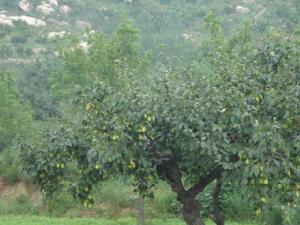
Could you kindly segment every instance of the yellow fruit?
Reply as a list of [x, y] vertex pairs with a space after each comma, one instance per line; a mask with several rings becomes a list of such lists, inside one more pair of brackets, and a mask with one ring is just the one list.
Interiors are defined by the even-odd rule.
[[89, 103], [87, 103], [85, 107], [87, 109], [85, 110], [90, 110], [93, 106], [93, 104]]
[[255, 213], [256, 213], [256, 216], [260, 216], [261, 214], [261, 209], [259, 209], [261, 208], [257, 209]]
[[296, 193], [296, 197], [300, 197], [300, 192], [298, 190]]
[[267, 203], [267, 199], [265, 197], [261, 197], [261, 202], [266, 203]]
[[113, 139], [114, 141], [119, 139], [119, 136], [117, 135], [113, 135], [112, 137], [112, 141]]
[[268, 179], [264, 179], [263, 182], [263, 184], [268, 185]]
[[56, 168], [60, 168], [60, 164], [58, 162], [56, 165]]
[[108, 159], [109, 162], [112, 162], [112, 158], [110, 156]]
[[87, 187], [84, 189], [87, 193], [89, 190], [89, 188]]
[[247, 165], [251, 164], [250, 163], [249, 159], [246, 159], [245, 164]]
[[290, 169], [287, 173], [288, 176], [291, 177], [291, 172]]
[[130, 161], [129, 166], [128, 164], [128, 168], [133, 169], [137, 166], [136, 165], [134, 161]]
[[146, 132], [146, 128], [143, 126], [141, 126], [138, 130], [139, 133], [145, 133]]
[[62, 168], [66, 167], [65, 166], [64, 163], [61, 163], [60, 166]]
[[256, 98], [255, 98], [257, 103], [261, 102], [260, 101], [260, 99], [258, 95]]
[[98, 163], [95, 167], [95, 169], [100, 169], [100, 165]]
[[283, 186], [281, 185], [283, 184], [278, 184], [277, 187], [280, 191], [281, 190]]
[[150, 122], [154, 119], [149, 115], [145, 114], [144, 117], [144, 119], [148, 121], [149, 122]]
[[148, 122], [150, 122], [154, 119], [150, 116], [148, 116], [147, 119]]

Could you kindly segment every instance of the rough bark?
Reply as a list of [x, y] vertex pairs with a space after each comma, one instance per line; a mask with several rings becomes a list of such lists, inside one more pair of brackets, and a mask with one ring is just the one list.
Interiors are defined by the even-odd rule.
[[204, 221], [200, 214], [200, 210], [198, 202], [193, 198], [187, 197], [185, 199], [181, 199], [180, 201], [183, 205], [182, 213], [184, 218], [184, 219], [188, 225], [205, 225]]
[[205, 225], [205, 223], [203, 219], [200, 214], [199, 204], [196, 200], [194, 195], [185, 190], [181, 178], [182, 180], [182, 175], [177, 162], [175, 158], [171, 158], [167, 160], [158, 165], [157, 164], [157, 169], [158, 173], [161, 177], [164, 180], [170, 185], [172, 189], [177, 195], [177, 200], [183, 204], [183, 208], [182, 211], [184, 219], [188, 225]]
[[144, 197], [140, 196], [138, 202], [139, 219], [139, 225], [143, 225], [145, 224], [145, 220], [144, 207]]
[[211, 218], [216, 224], [217, 225], [224, 225], [224, 218], [221, 211], [220, 203], [220, 199], [219, 199], [221, 191], [222, 185], [222, 179], [221, 174], [217, 179], [216, 185], [213, 194], [212, 204], [213, 206], [212, 211]]

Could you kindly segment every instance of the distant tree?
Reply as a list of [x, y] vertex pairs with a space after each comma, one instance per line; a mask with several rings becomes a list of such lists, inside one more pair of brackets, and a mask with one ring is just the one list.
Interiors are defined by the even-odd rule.
[[[219, 197], [224, 179], [231, 179], [234, 185], [248, 187], [252, 192], [251, 200], [258, 216], [268, 203], [269, 197], [274, 193], [278, 194], [283, 202], [290, 204], [300, 195], [299, 179], [300, 171], [300, 113], [299, 60], [300, 46], [292, 42], [284, 42], [282, 37], [255, 43], [245, 30], [232, 40], [226, 40], [220, 25], [210, 14], [206, 19], [211, 39], [204, 44], [205, 53], [201, 61], [193, 63], [183, 76], [166, 71], [164, 75], [148, 83], [123, 69], [113, 84], [99, 76], [93, 87], [77, 87], [78, 103], [86, 113], [83, 120], [83, 126], [77, 130], [65, 129], [52, 133], [41, 149], [29, 151], [24, 158], [28, 165], [26, 169], [47, 196], [53, 195], [67, 184], [74, 197], [79, 198], [86, 207], [91, 207], [94, 202], [92, 192], [94, 185], [117, 173], [128, 174], [132, 179], [137, 192], [144, 196], [152, 196], [152, 189], [159, 179], [168, 183], [177, 196], [177, 200], [183, 205], [182, 213], [187, 225], [205, 225], [204, 220], [200, 214], [201, 205], [196, 201], [196, 196], [210, 184], [215, 182], [215, 190], [213, 194], [211, 218], [218, 225], [224, 225], [224, 217], [220, 209]], [[76, 164], [78, 171], [77, 176], [70, 176], [67, 167]], [[131, 54], [124, 57], [126, 63], [132, 58]]]
[[147, 69], [151, 61], [151, 53], [146, 51], [143, 57], [138, 40], [138, 30], [133, 24], [128, 21], [124, 21], [114, 33], [112, 39], [110, 39], [104, 34], [99, 32], [89, 36], [88, 45], [88, 52], [77, 46], [79, 45], [78, 40], [72, 40], [74, 46], [70, 49], [63, 49], [61, 52], [61, 56], [63, 60], [63, 72], [57, 74], [50, 79], [53, 87], [52, 91], [58, 96], [64, 97], [72, 95], [74, 90], [74, 86], [79, 85], [83, 87], [90, 86], [96, 81], [94, 80], [104, 79], [111, 84], [115, 82], [121, 75], [125, 74], [129, 75], [133, 73], [139, 73], [141, 76], [147, 74]]
[[43, 120], [52, 117], [58, 117], [60, 116], [58, 99], [51, 95], [51, 78], [61, 71], [60, 70], [61, 66], [57, 60], [50, 57], [47, 57], [34, 64], [26, 65], [23, 68], [23, 72], [18, 81], [18, 85], [20, 92], [20, 99], [23, 101], [27, 101], [31, 103], [32, 108], [34, 117], [39, 120]]
[[1, 150], [9, 146], [15, 138], [19, 135], [25, 134], [27, 128], [31, 120], [31, 111], [25, 103], [24, 105], [20, 104], [19, 97], [15, 84], [10, 74], [2, 72], [0, 74], [0, 97], [1, 95], [0, 102], [0, 140]]

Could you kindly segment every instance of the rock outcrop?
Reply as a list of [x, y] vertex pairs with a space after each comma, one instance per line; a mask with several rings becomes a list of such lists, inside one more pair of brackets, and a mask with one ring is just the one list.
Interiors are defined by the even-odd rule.
[[28, 25], [31, 26], [40, 27], [45, 26], [47, 25], [45, 21], [32, 17], [24, 15], [18, 16], [9, 16], [5, 14], [0, 14], [0, 24], [4, 25], [13, 26], [14, 26], [14, 21], [20, 21], [24, 22]]
[[14, 26], [13, 21], [12, 19], [11, 21], [11, 18], [5, 14], [0, 14], [0, 25]]
[[46, 15], [50, 14], [50, 13], [54, 12], [54, 10], [52, 6], [52, 5], [49, 4], [43, 1], [42, 0], [42, 4], [37, 6], [36, 9], [38, 11]]
[[250, 12], [249, 8], [248, 8], [238, 5], [238, 7], [237, 5], [235, 9], [236, 11], [236, 12], [241, 14], [245, 14]]
[[201, 33], [199, 32], [189, 32], [187, 33], [183, 33], [181, 36], [186, 40], [188, 40], [194, 42], [199, 42], [199, 41], [201, 37]]
[[77, 26], [82, 29], [91, 29], [92, 27], [90, 23], [86, 21], [81, 20], [77, 20], [76, 23]]
[[66, 5], [62, 5], [60, 8], [60, 13], [65, 14], [69, 14], [71, 12], [71, 8], [70, 7]]
[[27, 1], [25, 0], [21, 0], [20, 2], [19, 0], [18, 7], [19, 9], [24, 12], [28, 12], [32, 10], [33, 8], [31, 4]]
[[66, 34], [68, 32], [64, 31], [59, 31], [61, 32], [49, 32], [48, 35], [49, 40], [50, 39], [63, 38]]
[[11, 16], [10, 18], [15, 21], [22, 21], [26, 23], [27, 25], [32, 26], [38, 27], [42, 27], [47, 25], [45, 21], [43, 21], [43, 20], [28, 16], [24, 15], [20, 15], [22, 16]]
[[88, 51], [90, 46], [89, 46], [88, 42], [82, 41], [81, 40], [78, 44], [78, 47], [84, 51], [85, 52], [87, 52]]
[[58, 20], [51, 18], [49, 18], [45, 21], [47, 21], [47, 23], [61, 26], [65, 26], [69, 24], [69, 23], [63, 20]]
[[48, 50], [45, 48], [33, 48], [32, 51], [33, 53], [38, 54], [44, 53]]
[[58, 0], [49, 0], [49, 4], [54, 6], [58, 6]]

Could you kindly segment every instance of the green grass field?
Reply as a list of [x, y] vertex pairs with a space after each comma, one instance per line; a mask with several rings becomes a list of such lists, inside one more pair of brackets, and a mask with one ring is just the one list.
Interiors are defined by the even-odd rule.
[[[84, 218], [80, 219], [64, 218], [52, 218], [32, 216], [0, 216], [0, 225], [136, 225], [137, 223], [136, 219], [132, 218], [123, 218], [115, 220], [101, 219]], [[184, 225], [186, 224], [177, 219], [170, 219], [166, 220], [158, 219], [154, 219], [146, 224], [153, 225]], [[240, 223], [228, 222], [227, 225], [256, 225], [253, 223]], [[213, 225], [213, 223], [208, 222], [207, 225]]]

